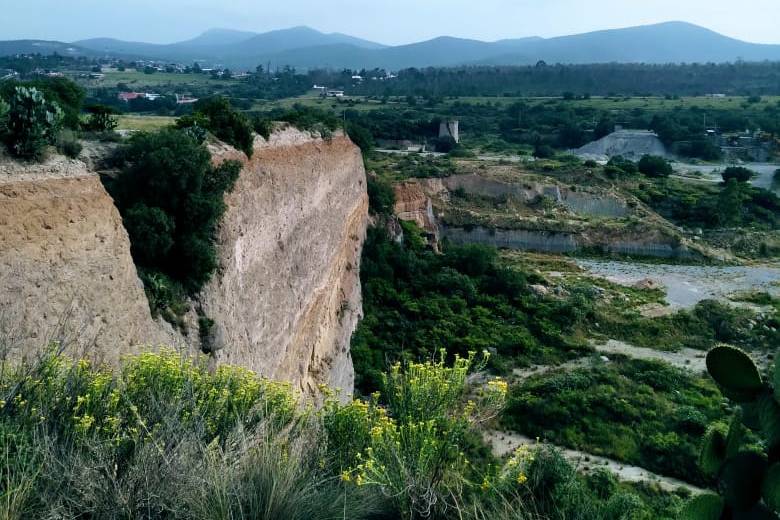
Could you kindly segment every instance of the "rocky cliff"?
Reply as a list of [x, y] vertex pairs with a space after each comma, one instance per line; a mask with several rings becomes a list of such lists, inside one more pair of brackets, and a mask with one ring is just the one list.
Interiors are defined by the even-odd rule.
[[142, 286], [130, 255], [130, 244], [120, 216], [99, 178], [81, 162], [55, 158], [42, 165], [27, 165], [0, 158], [0, 347], [13, 358], [34, 355], [52, 341], [66, 343], [72, 353], [115, 364], [122, 355], [140, 351], [141, 346], [172, 342], [174, 338], [152, 319]]
[[[348, 343], [362, 311], [359, 277], [360, 255], [366, 227], [368, 208], [363, 164], [359, 149], [341, 134], [325, 140], [288, 128], [272, 135], [269, 141], [257, 137], [252, 160], [224, 144], [210, 146], [215, 162], [237, 158], [245, 164], [232, 192], [226, 196], [227, 210], [219, 227], [218, 241], [220, 268], [192, 305], [215, 323], [204, 349], [212, 352], [215, 361], [244, 366], [266, 376], [290, 381], [307, 393], [315, 393], [320, 384], [329, 384], [351, 394], [354, 378]], [[40, 351], [50, 337], [77, 337], [78, 352], [115, 364], [122, 355], [170, 343], [195, 353], [203, 348], [192, 329], [187, 339], [174, 332], [169, 325], [153, 320], [130, 253], [129, 241], [120, 216], [96, 173], [82, 162], [56, 158], [42, 165], [25, 165], [0, 157], [0, 334], [13, 345], [13, 357]]]
[[228, 209], [221, 224], [219, 234], [220, 270], [204, 290], [200, 299], [204, 313], [216, 323], [211, 347], [219, 361], [248, 367], [264, 375], [296, 382], [305, 392], [314, 393], [319, 384], [325, 383], [348, 392], [352, 392], [354, 376], [348, 343], [362, 311], [359, 272], [360, 255], [367, 225], [368, 205], [364, 167], [359, 149], [345, 136], [339, 135], [327, 140], [315, 139], [297, 131], [288, 129], [274, 134], [268, 143], [258, 137], [251, 160], [226, 147], [211, 149], [215, 160], [242, 159], [245, 166], [233, 190], [226, 198]]

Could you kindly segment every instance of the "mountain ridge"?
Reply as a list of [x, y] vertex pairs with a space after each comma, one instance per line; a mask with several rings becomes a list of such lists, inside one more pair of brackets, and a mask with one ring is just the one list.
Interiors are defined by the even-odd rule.
[[186, 63], [196, 61], [240, 69], [251, 69], [259, 64], [286, 65], [301, 68], [381, 68], [393, 70], [415, 67], [440, 67], [466, 65], [526, 65], [544, 61], [550, 63], [579, 64], [616, 62], [660, 64], [669, 63], [718, 63], [740, 61], [780, 61], [780, 45], [745, 42], [687, 22], [672, 21], [657, 24], [605, 30], [550, 38], [532, 37], [503, 39], [491, 42], [445, 35], [419, 42], [389, 46], [340, 33], [323, 33], [305, 25], [261, 33], [228, 29], [211, 29], [189, 40], [167, 44], [122, 41], [110, 38], [96, 38], [76, 41], [71, 43], [24, 40], [0, 42], [0, 54], [10, 54], [45, 49], [77, 55], [125, 57], [174, 61]]

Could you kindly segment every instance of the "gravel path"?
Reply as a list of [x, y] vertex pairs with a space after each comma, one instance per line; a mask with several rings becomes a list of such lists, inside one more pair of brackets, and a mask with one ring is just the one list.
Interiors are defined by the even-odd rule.
[[600, 353], [608, 356], [616, 354], [622, 355], [633, 358], [647, 360], [661, 360], [666, 362], [673, 366], [684, 369], [690, 370], [696, 373], [700, 373], [706, 371], [706, 352], [700, 350], [685, 348], [674, 352], [662, 351], [649, 348], [637, 347], [621, 341], [615, 340], [609, 340], [605, 343], [600, 343], [595, 341], [591, 341], [591, 345]]
[[[600, 468], [604, 468], [615, 474], [623, 482], [649, 482], [657, 484], [663, 490], [671, 492], [683, 487], [694, 494], [701, 494], [708, 491], [677, 479], [656, 474], [640, 467], [632, 466], [607, 458], [593, 455], [580, 451], [556, 447], [563, 454], [564, 458], [576, 467], [581, 473], [588, 474]], [[496, 456], [506, 456], [522, 445], [538, 445], [536, 440], [519, 434], [496, 431], [489, 431], [483, 436]]]

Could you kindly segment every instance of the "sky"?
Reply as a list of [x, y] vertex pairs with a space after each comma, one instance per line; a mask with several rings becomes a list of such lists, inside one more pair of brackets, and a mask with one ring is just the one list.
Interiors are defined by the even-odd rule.
[[44, 39], [70, 41], [93, 37], [110, 37], [127, 40], [167, 43], [188, 39], [210, 28], [229, 28], [261, 32], [306, 24], [324, 32], [341, 32], [390, 45], [415, 42], [443, 35], [489, 40], [530, 36], [548, 37], [677, 20], [698, 24], [735, 38], [758, 43], [780, 43], [777, 21], [780, 16], [780, 0], [435, 0], [78, 0], [0, 0], [0, 40], [19, 39]]

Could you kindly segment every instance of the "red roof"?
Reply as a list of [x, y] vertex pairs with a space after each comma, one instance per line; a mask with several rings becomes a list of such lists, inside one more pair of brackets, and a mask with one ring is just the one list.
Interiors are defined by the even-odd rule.
[[118, 99], [126, 102], [143, 96], [143, 94], [142, 93], [132, 92], [120, 92], [118, 95]]

